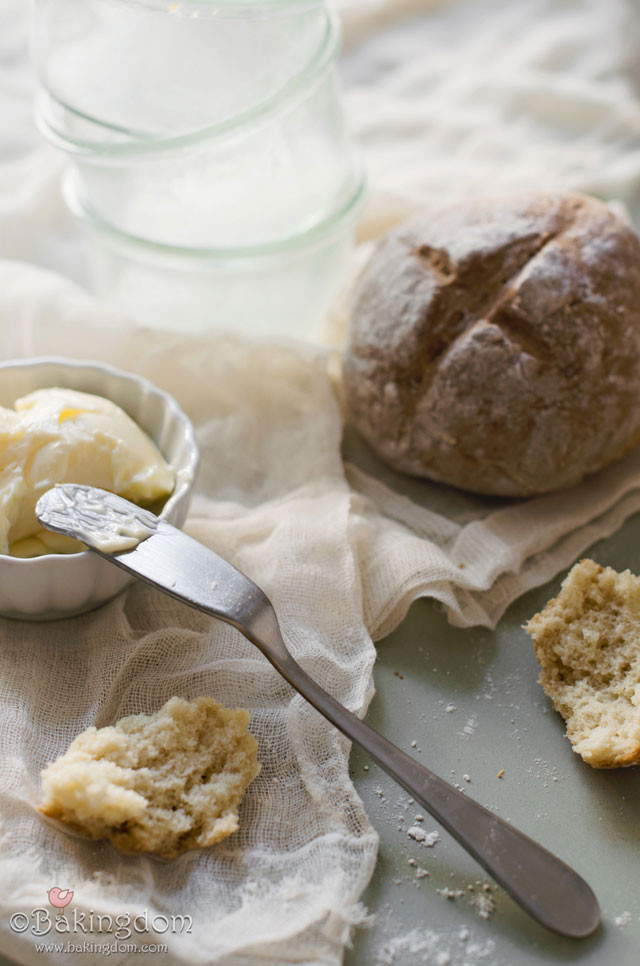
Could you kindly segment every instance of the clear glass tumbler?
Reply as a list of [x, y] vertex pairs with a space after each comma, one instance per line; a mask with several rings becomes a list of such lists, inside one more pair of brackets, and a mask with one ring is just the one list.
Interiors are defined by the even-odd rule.
[[183, 330], [230, 328], [256, 333], [281, 332], [315, 338], [342, 278], [353, 243], [355, 220], [364, 188], [360, 164], [348, 132], [336, 72], [340, 25], [322, 0], [54, 0], [35, 0], [34, 45], [40, 80], [37, 114], [42, 132], [71, 159], [65, 186], [68, 203], [90, 238], [93, 289], [108, 302], [150, 325]]
[[185, 332], [224, 330], [260, 337], [274, 334], [323, 341], [327, 314], [344, 281], [354, 246], [354, 227], [363, 202], [364, 183], [360, 172], [350, 195], [324, 221], [313, 229], [275, 243], [249, 247], [198, 249], [152, 244], [121, 232], [84, 210], [69, 181], [66, 187], [68, 204], [87, 234], [90, 246], [93, 291], [111, 306], [152, 327]]
[[327, 13], [323, 0], [33, 0], [33, 51], [39, 83], [73, 124], [73, 118], [92, 122], [132, 138], [162, 138], [191, 133], [256, 108], [278, 94], [313, 58], [325, 37]]
[[157, 141], [123, 141], [97, 147], [93, 139], [95, 125], [71, 136], [60, 132], [54, 103], [41, 101], [40, 117], [46, 133], [73, 158], [74, 189], [84, 208], [121, 231], [151, 242], [190, 247], [229, 247], [265, 244], [292, 236], [323, 222], [354, 189], [356, 163], [343, 111], [334, 60], [339, 34], [335, 21], [330, 21], [323, 47], [287, 89], [266, 107], [189, 135]]

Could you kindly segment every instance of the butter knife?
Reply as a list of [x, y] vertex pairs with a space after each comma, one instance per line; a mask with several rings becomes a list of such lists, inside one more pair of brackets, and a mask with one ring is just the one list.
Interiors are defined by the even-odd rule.
[[35, 512], [44, 527], [80, 540], [113, 564], [188, 605], [235, 627], [264, 654], [279, 673], [334, 726], [364, 749], [376, 763], [426, 809], [460, 843], [529, 915], [548, 928], [567, 937], [580, 938], [590, 935], [599, 926], [600, 914], [596, 897], [587, 883], [569, 866], [526, 835], [428, 770], [344, 707], [303, 670], [287, 650], [273, 606], [262, 590], [241, 572], [211, 550], [148, 511], [106, 491], [75, 484], [60, 484], [41, 496]]

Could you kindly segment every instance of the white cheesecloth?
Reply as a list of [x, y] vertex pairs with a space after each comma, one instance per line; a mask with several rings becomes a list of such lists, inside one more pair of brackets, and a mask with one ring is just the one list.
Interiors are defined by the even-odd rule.
[[[0, 949], [22, 963], [68, 963], [69, 953], [36, 952], [35, 942], [112, 941], [113, 935], [36, 936], [10, 928], [10, 917], [46, 906], [48, 888], [74, 889], [73, 909], [115, 915], [190, 915], [192, 932], [163, 930], [127, 941], [168, 943], [169, 954], [145, 953], [145, 963], [332, 966], [340, 962], [351, 927], [364, 915], [358, 901], [375, 865], [377, 840], [347, 774], [348, 742], [288, 688], [257, 651], [237, 634], [140, 584], [101, 609], [71, 620], [42, 624], [0, 621]], [[187, 530], [246, 571], [273, 598], [289, 647], [311, 675], [349, 707], [363, 713], [372, 693], [373, 640], [395, 628], [418, 595], [439, 598], [456, 624], [493, 626], [510, 602], [527, 589], [551, 578], [640, 507], [640, 454], [636, 452], [570, 491], [521, 502], [485, 500], [363, 467], [354, 441], [345, 466], [340, 453], [342, 422], [327, 350], [284, 340], [258, 344], [239, 338], [191, 338], [146, 330], [117, 318], [62, 275], [83, 281], [83, 249], [59, 195], [60, 160], [32, 130], [24, 0], [0, 0], [0, 357], [54, 354], [100, 359], [139, 372], [174, 394], [195, 422], [203, 461]], [[570, 187], [624, 202], [637, 224], [640, 217], [639, 24], [633, 0], [497, 0], [455, 2], [343, 0], [345, 101], [369, 169], [370, 200], [360, 227], [363, 258], [370, 240], [425, 200], [520, 187]], [[122, 855], [111, 847], [64, 834], [37, 816], [39, 772], [86, 726], [110, 724], [126, 713], [155, 711], [173, 693], [186, 697], [209, 694], [227, 705], [249, 708], [264, 770], [245, 795], [239, 832], [210, 850], [191, 852], [171, 862]], [[113, 963], [135, 963], [135, 953], [113, 952]], [[84, 952], [82, 963], [103, 963], [103, 953]], [[332, 330], [339, 338], [344, 319], [337, 315]]]

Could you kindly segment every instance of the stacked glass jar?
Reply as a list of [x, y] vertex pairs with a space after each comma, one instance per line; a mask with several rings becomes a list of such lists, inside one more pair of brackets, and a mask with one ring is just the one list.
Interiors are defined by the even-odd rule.
[[104, 298], [143, 321], [162, 327], [195, 330], [220, 327], [261, 332], [279, 331], [314, 337], [337, 290], [353, 239], [353, 228], [363, 189], [361, 169], [346, 128], [335, 68], [340, 28], [322, 0], [36, 0], [34, 23], [34, 52], [39, 75], [38, 120], [45, 135], [72, 158], [64, 189], [69, 205], [92, 236], [93, 285]]

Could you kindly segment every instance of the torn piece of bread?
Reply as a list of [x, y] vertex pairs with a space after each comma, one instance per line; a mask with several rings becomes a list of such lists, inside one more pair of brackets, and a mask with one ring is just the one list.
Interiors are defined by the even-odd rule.
[[229, 710], [207, 696], [188, 701], [173, 696], [156, 714], [127, 716], [108, 728], [89, 728], [75, 738], [66, 752], [42, 771], [43, 802], [40, 809], [46, 815], [66, 823], [72, 830], [96, 839], [107, 838], [124, 852], [151, 852], [169, 859], [191, 848], [213, 845], [238, 829], [238, 809], [245, 789], [259, 771], [256, 741], [248, 731], [249, 713], [242, 709]]
[[536, 656], [541, 668], [539, 680], [554, 706], [566, 720], [568, 736], [574, 749], [590, 765], [601, 769], [640, 764], [640, 579], [627, 570], [620, 574], [609, 567], [604, 568], [588, 558], [574, 566], [563, 582], [560, 593], [525, 625], [534, 642]]

